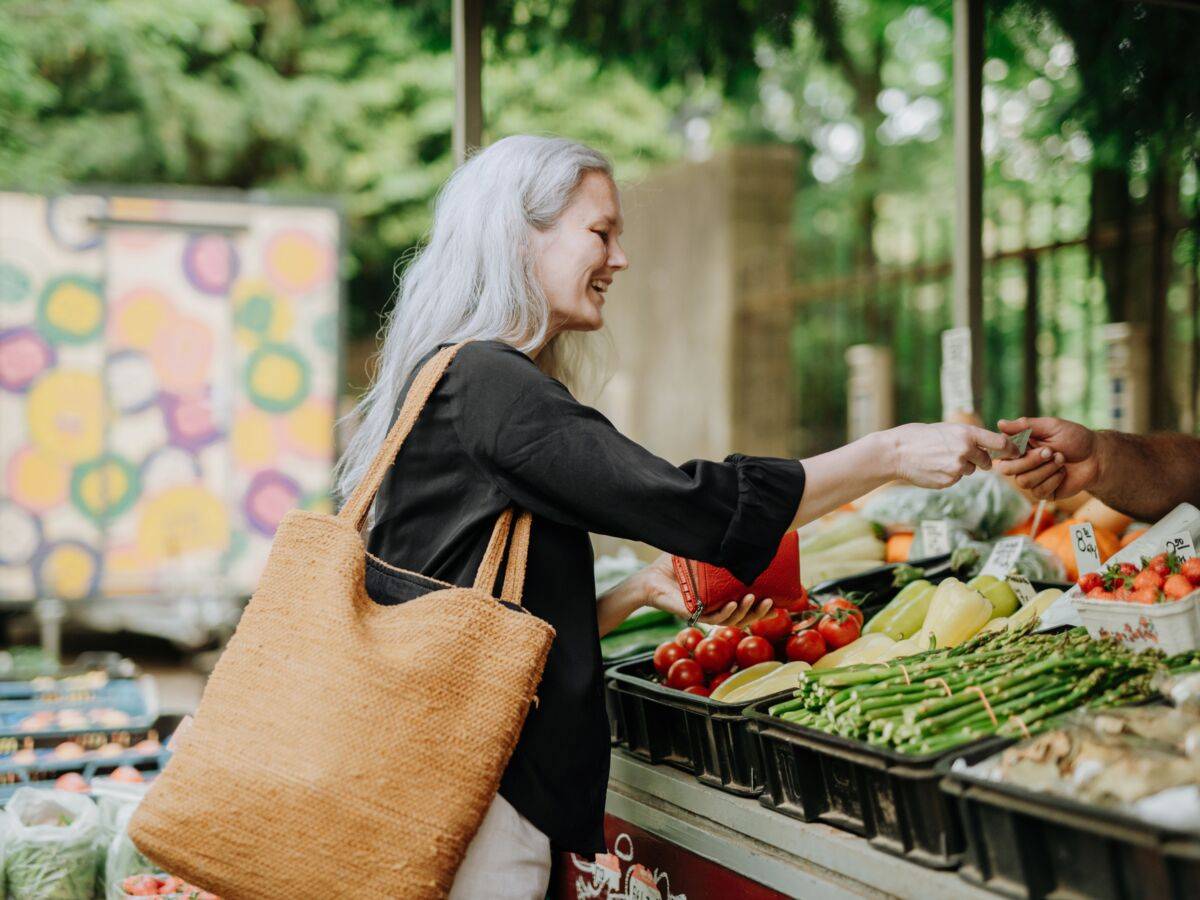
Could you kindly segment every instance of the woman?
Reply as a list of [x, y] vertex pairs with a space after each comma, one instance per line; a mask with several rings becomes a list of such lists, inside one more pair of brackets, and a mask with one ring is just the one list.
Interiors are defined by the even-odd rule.
[[[470, 585], [498, 513], [514, 504], [534, 514], [523, 605], [557, 629], [539, 692], [499, 790], [457, 876], [453, 897], [541, 898], [549, 878], [551, 847], [588, 854], [605, 850], [602, 829], [609, 751], [598, 640], [641, 604], [685, 615], [667, 554], [677, 554], [729, 568], [747, 584], [768, 565], [785, 531], [817, 517], [893, 478], [938, 488], [990, 463], [988, 452], [1010, 449], [1006, 437], [964, 425], [905, 425], [803, 461], [746, 457], [671, 465], [624, 437], [598, 412], [577, 402], [559, 378], [569, 376], [567, 335], [601, 328], [606, 292], [628, 262], [620, 245], [621, 209], [609, 162], [598, 152], [566, 140], [517, 135], [492, 144], [456, 171], [438, 198], [430, 240], [405, 271], [383, 342], [378, 378], [361, 403], [362, 423], [340, 466], [342, 493], [355, 484], [380, 445], [417, 367], [440, 346], [466, 341], [421, 415], [378, 495], [368, 548], [387, 562], [456, 584]], [[601, 597], [595, 598], [589, 531], [640, 540], [666, 551], [657, 561]], [[770, 600], [747, 597], [705, 617], [707, 622], [745, 625], [769, 611]], [[388, 590], [385, 576], [369, 573], [367, 585], [377, 599]]]

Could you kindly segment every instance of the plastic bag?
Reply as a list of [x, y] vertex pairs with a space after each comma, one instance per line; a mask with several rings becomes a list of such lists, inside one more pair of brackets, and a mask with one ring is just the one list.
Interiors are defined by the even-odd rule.
[[937, 490], [906, 486], [894, 487], [873, 496], [867, 501], [862, 510], [864, 516], [888, 527], [908, 528], [916, 532], [922, 520], [946, 519], [964, 528], [980, 539], [996, 537], [1026, 520], [1032, 508], [1027, 499], [1004, 478], [994, 472], [982, 471], [965, 477], [949, 488]]
[[10, 820], [5, 863], [8, 897], [12, 900], [93, 900], [99, 852], [97, 846], [99, 822], [97, 809], [90, 798], [81, 794], [21, 787], [13, 795], [8, 805]]
[[[1067, 574], [1061, 560], [1049, 549], [1031, 540], [1026, 540], [1014, 567], [1013, 571], [1022, 575], [1032, 582], [1067, 583]], [[955, 549], [951, 557], [951, 567], [958, 577], [967, 580], [980, 574], [996, 542], [970, 541]]]
[[123, 806], [118, 811], [115, 823], [116, 831], [107, 849], [105, 872], [105, 900], [122, 900], [126, 895], [122, 885], [125, 879], [132, 875], [155, 874], [160, 871], [160, 867], [145, 857], [132, 842], [127, 833], [127, 826], [138, 804], [129, 803]]
[[621, 546], [616, 555], [606, 554], [601, 556], [594, 562], [594, 573], [596, 596], [599, 597], [628, 577], [643, 568], [645, 564], [640, 560], [628, 546]]

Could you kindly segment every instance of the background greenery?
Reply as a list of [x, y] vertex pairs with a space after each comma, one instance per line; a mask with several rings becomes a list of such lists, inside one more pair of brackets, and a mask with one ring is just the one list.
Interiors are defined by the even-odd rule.
[[[82, 182], [218, 185], [339, 196], [349, 222], [351, 333], [371, 335], [392, 289], [394, 264], [427, 227], [430, 199], [449, 172], [453, 100], [448, 1], [390, 3], [367, 0], [0, 0], [0, 184], [33, 191]], [[734, 141], [787, 141], [800, 149], [795, 227], [796, 271], [802, 281], [945, 259], [950, 249], [953, 195], [950, 1], [912, 3], [895, 0], [495, 0], [486, 5], [484, 97], [487, 139], [523, 131], [561, 133], [595, 144], [613, 156], [622, 179], [634, 179], [665, 160], [703, 157]], [[1200, 99], [1199, 15], [1174, 8], [1113, 0], [1100, 15], [1094, 0], [991, 0], [988, 14], [985, 78], [986, 248], [991, 251], [1074, 238], [1108, 221], [1129, 222], [1156, 204], [1169, 215], [1194, 216]], [[930, 282], [901, 297], [877, 290], [839, 299], [848, 321], [818, 315], [796, 336], [799, 368], [813, 346], [892, 338], [907, 360], [947, 316], [946, 285]], [[1064, 300], [1046, 327], [1050, 351], [1090, 364], [1090, 324], [1138, 312], [1139, 299], [1112, 253], [1093, 248], [1059, 260], [1054, 286]], [[1003, 305], [1005, 273], [997, 268], [989, 283], [989, 340], [999, 352], [1019, 341], [1020, 305]], [[925, 361], [900, 373], [903, 416], [936, 416], [936, 372]], [[1092, 381], [1077, 373], [1046, 388], [1067, 410], [1086, 415], [1102, 405]], [[1021, 375], [1007, 360], [991, 405], [1010, 406]], [[1181, 265], [1195, 249], [1184, 240], [1172, 249]]]

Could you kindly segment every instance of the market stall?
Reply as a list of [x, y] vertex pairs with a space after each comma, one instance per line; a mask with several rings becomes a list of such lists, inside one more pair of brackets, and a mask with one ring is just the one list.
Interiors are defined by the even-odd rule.
[[816, 525], [800, 538], [849, 533], [848, 515], [882, 526], [883, 545], [916, 545], [900, 559], [807, 587], [788, 610], [743, 632], [682, 630], [647, 654], [609, 667], [607, 685], [614, 740], [606, 825], [610, 853], [590, 861], [567, 854], [556, 870], [556, 889], [561, 897], [717, 897], [970, 896], [1187, 897], [1200, 887], [1200, 705], [1194, 698], [1200, 676], [1200, 556], [1200, 512], [1185, 503], [1155, 525], [1116, 519], [1106, 507], [1037, 508], [1008, 496], [1001, 481], [980, 479], [952, 491], [894, 490]]

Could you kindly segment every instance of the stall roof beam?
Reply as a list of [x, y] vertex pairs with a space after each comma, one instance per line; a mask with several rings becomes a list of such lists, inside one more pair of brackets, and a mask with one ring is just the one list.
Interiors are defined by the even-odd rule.
[[982, 153], [982, 70], [984, 59], [984, 0], [954, 0], [954, 143], [956, 186], [956, 204], [953, 266], [954, 280], [953, 315], [955, 327], [970, 327], [972, 344], [972, 391], [978, 411], [984, 361], [982, 276], [983, 272], [982, 225], [983, 158]]
[[452, 41], [455, 71], [455, 112], [453, 126], [453, 151], [456, 164], [461, 164], [471, 151], [482, 145], [482, 130], [481, 73], [482, 69], [482, 22], [483, 0], [453, 0]]

